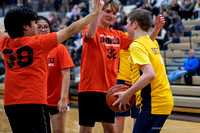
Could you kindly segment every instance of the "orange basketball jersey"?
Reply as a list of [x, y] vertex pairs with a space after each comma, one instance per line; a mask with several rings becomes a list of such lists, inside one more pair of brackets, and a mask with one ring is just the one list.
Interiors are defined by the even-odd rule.
[[2, 51], [5, 61], [6, 70], [5, 77], [4, 103], [4, 105], [25, 104], [46, 104], [47, 98], [47, 56], [50, 50], [57, 46], [57, 37], [56, 33], [50, 33], [52, 34], [41, 35], [29, 37], [21, 37], [13, 39], [12, 40], [9, 36], [5, 36], [0, 39], [0, 51]]
[[91, 91], [107, 93], [108, 89], [115, 85], [116, 84], [118, 69], [119, 55], [120, 49], [128, 49], [130, 44], [133, 40], [128, 38], [126, 34], [121, 31], [117, 30], [114, 30], [110, 28], [108, 30], [101, 28], [103, 27], [98, 26], [98, 28], [94, 38], [86, 38], [86, 33], [87, 29], [86, 27], [83, 31], [83, 50], [81, 60], [81, 78], [79, 84], [79, 92], [86, 92]]
[[[48, 55], [48, 72], [47, 95], [47, 105], [50, 106], [57, 106], [57, 105], [59, 101], [61, 96], [62, 84], [62, 74], [61, 70], [66, 68], [73, 67], [74, 65], [74, 64], [69, 53], [67, 49], [64, 45], [60, 44], [58, 46], [50, 51]], [[69, 105], [69, 100], [67, 97], [67, 102]]]

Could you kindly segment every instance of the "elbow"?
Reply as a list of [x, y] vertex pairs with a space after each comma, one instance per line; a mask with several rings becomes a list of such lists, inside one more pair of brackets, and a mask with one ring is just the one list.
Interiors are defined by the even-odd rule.
[[155, 78], [155, 73], [153, 71], [152, 73], [148, 75], [148, 78], [150, 82], [154, 80]]
[[95, 34], [87, 33], [86, 34], [86, 38], [94, 38], [95, 36]]
[[151, 80], [149, 81], [153, 81], [155, 78], [155, 74], [153, 75], [151, 75], [149, 79]]

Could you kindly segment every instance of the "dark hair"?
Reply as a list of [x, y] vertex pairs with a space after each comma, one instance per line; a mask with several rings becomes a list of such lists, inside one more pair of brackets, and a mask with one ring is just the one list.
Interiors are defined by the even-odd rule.
[[140, 9], [136, 9], [138, 10], [135, 10], [131, 12], [128, 14], [128, 18], [131, 22], [131, 26], [135, 20], [136, 21], [142, 30], [147, 32], [152, 24], [153, 24], [152, 21], [151, 15], [150, 12], [146, 11], [148, 10]]
[[53, 32], [53, 30], [49, 21], [46, 17], [39, 15], [36, 21], [36, 25], [37, 24], [39, 20], [43, 20], [47, 22], [49, 26], [50, 30], [50, 32]]
[[104, 0], [104, 5], [102, 10], [105, 10], [110, 4], [111, 6], [111, 8], [112, 12], [116, 12], [116, 14], [119, 10], [119, 5], [115, 2], [112, 0]]
[[23, 25], [29, 25], [29, 26], [31, 25], [31, 21], [36, 20], [38, 16], [36, 12], [35, 12], [29, 8], [25, 7], [17, 7], [19, 8], [10, 9], [5, 16], [4, 23], [6, 32], [8, 32], [8, 34], [11, 38], [22, 37], [24, 34], [24, 30]]

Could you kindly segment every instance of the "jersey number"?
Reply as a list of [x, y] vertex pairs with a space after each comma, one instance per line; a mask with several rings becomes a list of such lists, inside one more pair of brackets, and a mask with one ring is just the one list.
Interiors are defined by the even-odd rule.
[[116, 49], [107, 49], [107, 50], [109, 53], [110, 54], [106, 56], [110, 59], [114, 58], [112, 59], [116, 59], [117, 51]]
[[[17, 64], [21, 67], [25, 67], [30, 66], [33, 62], [33, 50], [32, 48], [28, 46], [26, 46], [18, 48], [16, 52], [17, 56], [17, 58], [20, 60], [17, 60]], [[4, 49], [3, 53], [5, 54], [9, 54], [9, 61], [6, 61], [7, 65], [8, 63], [9, 68], [10, 68], [14, 67], [15, 63], [14, 62], [16, 59], [14, 56], [13, 50], [9, 49]], [[23, 52], [27, 52], [28, 54], [24, 56], [23, 57]], [[21, 61], [24, 59], [26, 61]]]

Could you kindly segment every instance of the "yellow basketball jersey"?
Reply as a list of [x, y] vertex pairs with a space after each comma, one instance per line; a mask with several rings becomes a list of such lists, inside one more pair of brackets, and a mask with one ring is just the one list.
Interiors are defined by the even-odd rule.
[[141, 90], [136, 93], [136, 105], [141, 107], [142, 109], [143, 104], [148, 103], [150, 103], [148, 105], [151, 109], [151, 114], [170, 114], [172, 110], [173, 106], [173, 97], [170, 89], [170, 85], [167, 77], [165, 67], [160, 51], [152, 41], [149, 37], [148, 35], [145, 37], [141, 37], [137, 39], [130, 45], [131, 62], [132, 72], [131, 70], [132, 83], [135, 83], [136, 81], [140, 76], [142, 74], [139, 68], [139, 65], [143, 65], [150, 64], [152, 65], [155, 72], [155, 78], [151, 83]]
[[131, 64], [130, 59], [130, 51], [126, 50], [122, 50], [124, 49], [120, 50], [119, 65], [117, 79], [124, 80], [130, 82], [131, 82], [131, 75], [130, 66], [131, 68], [130, 62]]

